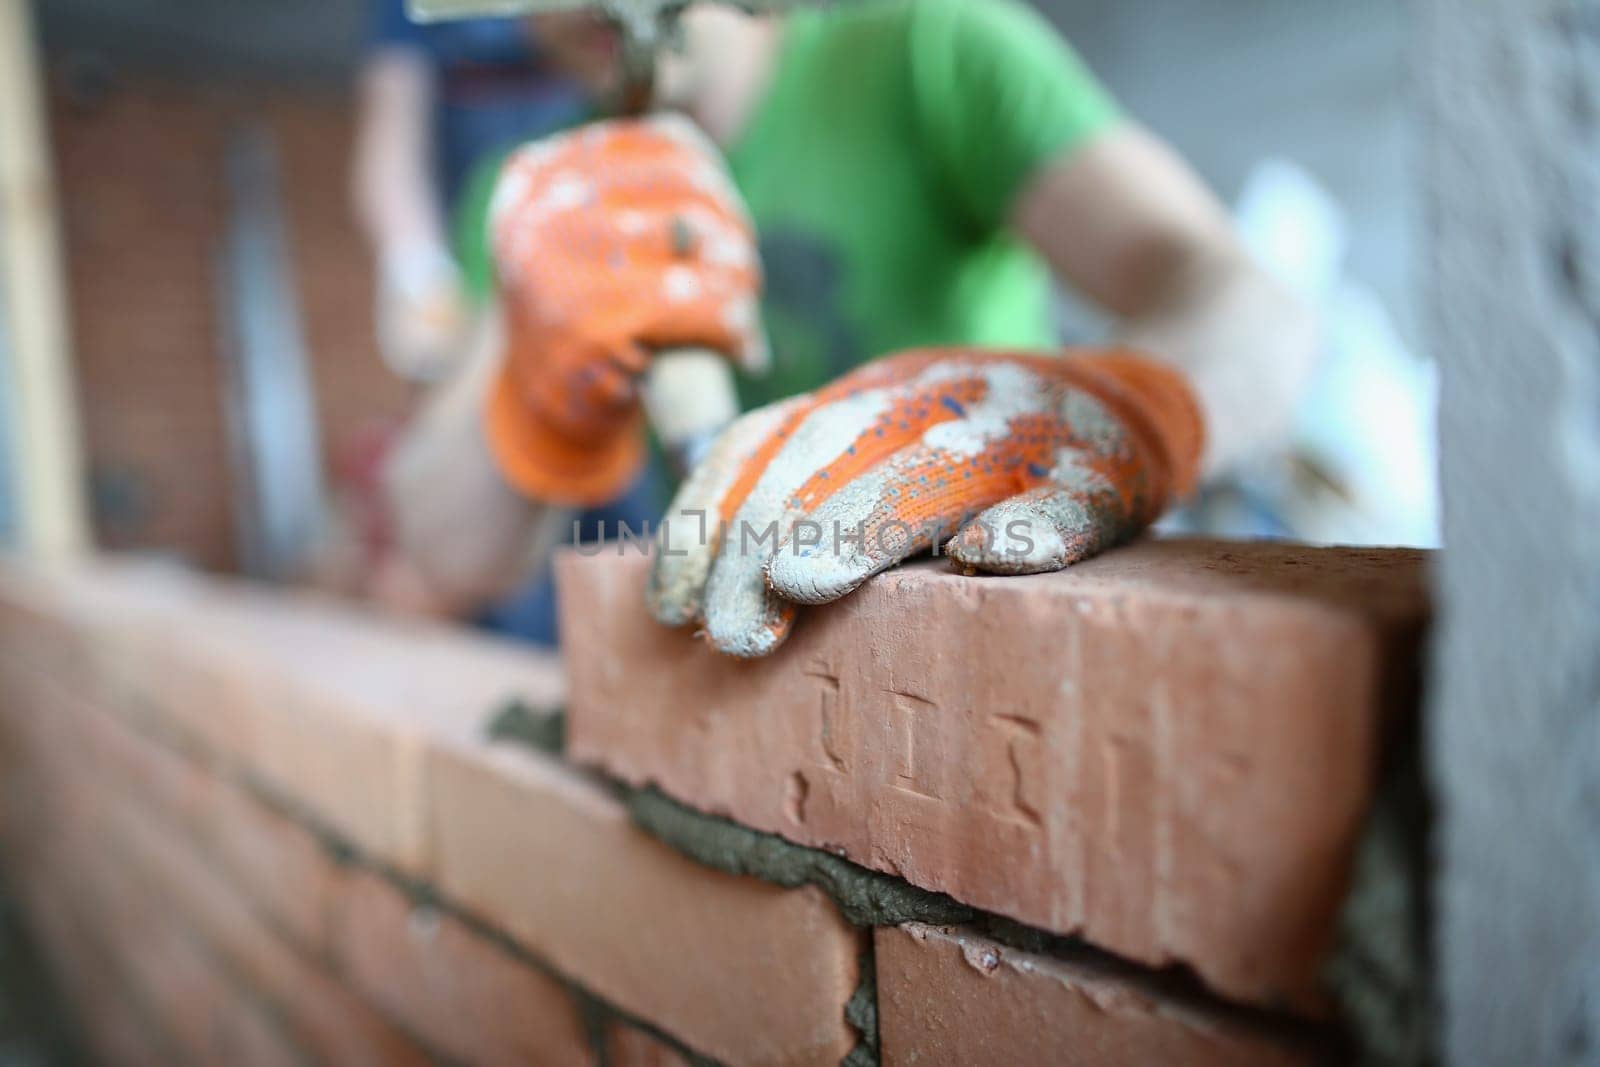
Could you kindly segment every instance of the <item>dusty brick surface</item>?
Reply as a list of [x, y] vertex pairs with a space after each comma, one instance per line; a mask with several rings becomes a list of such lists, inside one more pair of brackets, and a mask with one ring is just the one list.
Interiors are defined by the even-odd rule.
[[1074, 933], [1152, 966], [1182, 960], [1233, 997], [1318, 1008], [1317, 982], [1374, 772], [1386, 716], [1406, 702], [1426, 613], [1422, 553], [1173, 541], [1142, 543], [1050, 576], [964, 579], [938, 560], [886, 573], [837, 605], [806, 611], [789, 644], [765, 662], [718, 658], [689, 634], [656, 626], [641, 608], [646, 560], [609, 554], [561, 560], [571, 756], [633, 783], [654, 783], [681, 800], [1053, 931]]
[[449, 916], [430, 907], [414, 905], [389, 882], [369, 872], [351, 870], [341, 882], [335, 914], [334, 956], [342, 975], [393, 1019], [401, 1019], [439, 1052], [460, 1063], [577, 1065], [591, 1062], [593, 1058], [576, 1002], [562, 985]]
[[1313, 1062], [1307, 1048], [1292, 1046], [1090, 967], [1019, 952], [970, 933], [913, 924], [903, 927], [883, 927], [875, 931], [881, 1052], [884, 1067], [989, 1064], [1057, 1064], [1066, 1067], [1146, 1067], [1153, 1064], [1182, 1064], [1188, 1067], [1282, 1067]]
[[269, 786], [369, 853], [417, 874], [427, 865], [420, 783], [424, 749], [434, 737], [475, 737], [497, 703], [512, 697], [548, 702], [560, 694], [559, 678], [549, 664], [535, 655], [515, 657], [492, 642], [457, 638], [437, 628], [394, 624], [314, 598], [290, 600], [209, 584], [192, 588], [170, 615], [170, 624], [185, 640], [154, 650], [152, 659], [133, 665], [129, 686], [145, 694], [140, 703], [225, 754], [238, 770]]
[[622, 806], [601, 788], [551, 759], [503, 746], [437, 749], [428, 769], [432, 834], [438, 852], [437, 883], [446, 896], [502, 926], [513, 938], [597, 995], [671, 1033], [690, 1047], [731, 1064], [835, 1064], [855, 1043], [842, 1011], [856, 983], [860, 937], [816, 889], [786, 890], [698, 867], [632, 826]]

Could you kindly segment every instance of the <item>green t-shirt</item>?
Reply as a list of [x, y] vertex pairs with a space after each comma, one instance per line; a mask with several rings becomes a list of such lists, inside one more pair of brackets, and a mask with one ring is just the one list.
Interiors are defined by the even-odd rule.
[[[1117, 120], [1115, 104], [1067, 45], [1037, 14], [1013, 0], [859, 0], [826, 10], [805, 10], [788, 15], [771, 84], [726, 157], [756, 221], [765, 276], [764, 314], [773, 349], [773, 367], [765, 377], [740, 382], [747, 408], [820, 385], [873, 356], [917, 345], [959, 343], [1042, 347], [1052, 344], [1049, 275], [1042, 261], [1007, 230], [1007, 217], [1020, 188], [1039, 165], [1080, 145]], [[482, 206], [467, 232], [482, 250]], [[475, 267], [468, 251], [468, 272], [487, 282], [487, 266]]]

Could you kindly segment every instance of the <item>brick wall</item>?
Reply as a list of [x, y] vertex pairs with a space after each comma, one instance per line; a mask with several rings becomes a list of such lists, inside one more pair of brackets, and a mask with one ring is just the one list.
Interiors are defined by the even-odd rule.
[[368, 420], [398, 411], [404, 399], [401, 387], [378, 363], [371, 332], [370, 266], [347, 209], [349, 103], [339, 95], [209, 87], [191, 83], [115, 78], [100, 88], [55, 72], [50, 115], [60, 196], [79, 395], [99, 542], [107, 548], [164, 549], [213, 570], [233, 567], [235, 546], [223, 395], [217, 268], [225, 222], [224, 151], [229, 131], [242, 121], [264, 120], [275, 140], [298, 291], [325, 449], [331, 457]]
[[[711, 659], [642, 619], [639, 559], [567, 559], [568, 621], [584, 633], [565, 667], [475, 634], [381, 620], [317, 598], [277, 596], [152, 565], [100, 562], [69, 572], [0, 571], [0, 838], [17, 893], [96, 1049], [107, 1062], [365, 1062], [1294, 1064], [1337, 1056], [1340, 1028], [1318, 981], [1385, 731], [1409, 713], [1424, 607], [1420, 555], [1186, 543], [1137, 545], [1058, 577], [964, 582], [922, 566], [881, 577], [841, 606], [808, 614], [790, 647], [760, 666]], [[913, 639], [886, 640], [889, 600], [917, 621]], [[989, 752], [988, 723], [1007, 725]]]

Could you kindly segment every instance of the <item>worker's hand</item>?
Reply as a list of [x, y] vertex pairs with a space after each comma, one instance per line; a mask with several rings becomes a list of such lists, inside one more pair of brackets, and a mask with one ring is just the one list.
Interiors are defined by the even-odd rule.
[[532, 496], [563, 505], [601, 502], [625, 488], [642, 463], [638, 394], [640, 376], [654, 352], [685, 347], [712, 349], [755, 370], [767, 358], [758, 313], [759, 270], [754, 235], [746, 210], [709, 141], [685, 119], [666, 115], [646, 120], [604, 122], [527, 146], [510, 158], [494, 193], [490, 222], [506, 330], [506, 360], [489, 402], [488, 435], [497, 463], [514, 486]]
[[435, 243], [423, 242], [385, 248], [379, 254], [376, 308], [376, 327], [380, 354], [390, 370], [408, 381], [430, 382], [442, 379], [464, 358], [470, 335], [470, 316], [459, 269], [446, 251]]
[[1059, 357], [950, 348], [907, 352], [870, 363], [820, 390], [749, 413], [726, 430], [676, 498], [660, 533], [648, 595], [654, 617], [670, 626], [700, 621], [713, 648], [746, 658], [770, 653], [793, 624], [794, 604], [831, 602], [900, 560], [948, 540], [948, 554], [969, 568], [1009, 575], [1058, 569], [1132, 538], [1192, 487], [1204, 438], [1200, 409], [1184, 377], [1169, 366], [1127, 352], [1088, 350]]

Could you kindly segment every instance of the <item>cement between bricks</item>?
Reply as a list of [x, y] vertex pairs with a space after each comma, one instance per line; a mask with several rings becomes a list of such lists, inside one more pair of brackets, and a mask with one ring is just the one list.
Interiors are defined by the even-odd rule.
[[[621, 793], [632, 817], [642, 828], [697, 861], [735, 875], [751, 876], [788, 888], [811, 884], [827, 892], [850, 923], [866, 927], [918, 921], [933, 925], [950, 925], [991, 918], [949, 897], [920, 889], [892, 876], [868, 870], [839, 857], [686, 808], [652, 789]], [[521, 959], [562, 981], [585, 1008], [633, 1025], [658, 1036], [699, 1065], [713, 1062], [581, 988], [498, 932], [454, 908], [438, 904], [435, 890], [368, 860], [338, 834], [292, 800], [247, 774], [223, 773], [269, 805], [318, 833], [334, 858], [368, 867], [420, 899], [428, 900]], [[548, 752], [562, 749], [560, 718], [521, 705], [503, 710], [499, 732], [506, 738]], [[863, 1038], [845, 1061], [857, 1064], [876, 1062], [875, 997], [870, 986], [872, 969], [863, 967], [863, 981], [846, 1006], [846, 1018]], [[166, 744], [216, 772], [220, 770], [205, 744], [195, 744], [187, 732], [137, 716], [147, 735], [161, 733]], [[1047, 937], [1053, 949], [1062, 939], [1025, 929], [1011, 937], [1020, 940]], [[1006, 942], [996, 929], [986, 929], [986, 935]]]
[[874, 938], [868, 937], [860, 957], [858, 968], [861, 977], [857, 986], [845, 1006], [844, 1013], [847, 1023], [855, 1029], [860, 1036], [858, 1043], [841, 1062], [841, 1067], [878, 1067], [881, 1061], [875, 949]]
[[873, 871], [826, 852], [794, 844], [782, 838], [690, 809], [653, 788], [621, 790], [622, 798], [635, 822], [648, 832], [698, 862], [730, 874], [754, 877], [789, 889], [811, 884], [825, 891], [852, 925], [868, 928], [914, 921], [934, 925], [962, 924], [977, 915], [976, 910], [945, 895], [924, 890], [892, 876]]
[[[603, 1037], [609, 1025], [618, 1023], [640, 1029], [668, 1045], [694, 1067], [723, 1067], [717, 1060], [699, 1053], [645, 1019], [641, 1019], [594, 994], [517, 944], [501, 931], [441, 898], [435, 887], [373, 859], [306, 808], [250, 772], [224, 767], [204, 744], [174, 725], [151, 717], [138, 716], [127, 724], [153, 742], [161, 744], [245, 791], [268, 808], [308, 829], [334, 863], [373, 871], [407, 896], [416, 907], [431, 908], [449, 916], [520, 961], [546, 974], [566, 988], [578, 1006], [599, 1066], [607, 1067], [608, 1054]], [[524, 724], [540, 714], [520, 704], [507, 707], [502, 714], [514, 711], [511, 722]], [[531, 737], [555, 738], [559, 754], [561, 729], [512, 734], [523, 744]]]
[[[853, 925], [868, 928], [911, 921], [945, 924], [962, 922], [974, 915], [974, 910], [944, 895], [932, 893], [829, 854], [693, 810], [656, 791], [632, 789], [612, 781], [611, 785], [638, 826], [691, 859], [729, 874], [754, 877], [789, 889], [810, 884], [823, 890]], [[565, 716], [563, 708], [537, 709], [515, 701], [489, 720], [485, 732], [491, 740], [522, 744], [559, 759], [565, 750]], [[859, 970], [861, 979], [844, 1007], [845, 1020], [860, 1036], [857, 1044], [842, 1062], [841, 1067], [878, 1067], [879, 1053], [876, 976], [871, 939], [867, 940]]]
[[[977, 911], [943, 894], [934, 893], [828, 853], [689, 808], [653, 788], [637, 789], [611, 782], [637, 825], [697, 862], [736, 876], [751, 876], [789, 889], [811, 884], [826, 892], [851, 924], [866, 928], [912, 921], [943, 926], [967, 922]], [[488, 722], [485, 731], [490, 740], [523, 744], [552, 757], [565, 755], [565, 717], [563, 709], [535, 709], [516, 701], [503, 708]]]
[[[1325, 1028], [1263, 1009], [1219, 999], [1184, 967], [1155, 972], [1067, 936], [1051, 933], [968, 906], [944, 894], [933, 892], [826, 852], [696, 810], [651, 787], [635, 788], [608, 778], [610, 786], [640, 828], [695, 861], [733, 875], [753, 877], [788, 889], [810, 884], [824, 890], [851, 924], [866, 928], [916, 922], [937, 926], [963, 925], [1010, 948], [1071, 961], [1092, 960], [1096, 966], [1115, 972], [1120, 980], [1176, 1000], [1194, 1004], [1291, 1041], [1327, 1041]], [[564, 711], [542, 712], [515, 704], [502, 710], [486, 727], [490, 737], [527, 745], [556, 758], [564, 757]], [[841, 1067], [874, 1067], [879, 1062], [875, 968], [864, 961], [861, 983], [846, 1005], [846, 1021], [862, 1036]]]
[[[636, 790], [618, 786], [617, 790], [635, 822], [646, 831], [695, 861], [733, 875], [754, 877], [789, 889], [811, 884], [825, 891], [850, 923], [865, 928], [917, 920], [939, 925], [960, 922], [974, 914], [972, 909], [952, 899], [866, 869], [838, 857], [690, 809], [653, 789]], [[876, 1067], [880, 1063], [875, 963], [870, 938], [861, 959], [859, 983], [844, 1007], [845, 1021], [860, 1035], [857, 1043], [841, 1062], [841, 1067]]]
[[535, 707], [520, 701], [512, 701], [503, 707], [488, 723], [485, 734], [492, 741], [508, 741], [522, 744], [550, 756], [562, 758], [566, 747], [566, 711], [559, 707]]
[[595, 994], [522, 947], [502, 931], [444, 899], [432, 884], [412, 877], [368, 857], [333, 830], [265, 784], [247, 776], [242, 784], [264, 803], [312, 830], [333, 861], [374, 872], [405, 894], [415, 907], [430, 909], [450, 917], [522, 963], [548, 975], [566, 989], [576, 1004], [599, 1067], [608, 1067], [609, 1054], [604, 1039], [611, 1025], [627, 1025], [648, 1033], [680, 1054], [693, 1067], [723, 1067], [719, 1062], [692, 1049], [651, 1022], [624, 1010]]
[[[923, 890], [895, 877], [866, 869], [839, 857], [691, 809], [654, 789], [616, 788], [635, 821], [649, 833], [698, 862], [735, 875], [755, 877], [788, 888], [811, 883], [829, 894], [849, 922], [867, 928], [917, 922], [937, 926], [964, 925], [985, 937], [1017, 950], [1079, 963], [1088, 962], [1125, 983], [1177, 1002], [1187, 1003], [1288, 1042], [1322, 1046], [1337, 1044], [1325, 1028], [1258, 1008], [1221, 1000], [1203, 986], [1198, 977], [1182, 968], [1152, 971], [1070, 937], [1041, 931], [1009, 919], [984, 913], [945, 895]], [[875, 969], [864, 961], [862, 981], [846, 1006], [846, 1019], [863, 1037], [844, 1062], [844, 1067], [863, 1067], [879, 1063]]]
[[1427, 983], [1432, 963], [1428, 932], [1432, 928], [1428, 876], [1428, 830], [1433, 818], [1424, 782], [1415, 723], [1386, 747], [1386, 766], [1359, 845], [1352, 880], [1341, 915], [1339, 942], [1325, 972], [1326, 979], [1348, 1021], [1363, 1063], [1393, 1067], [1420, 1067], [1441, 1060], [1434, 1043], [1439, 1026]]

